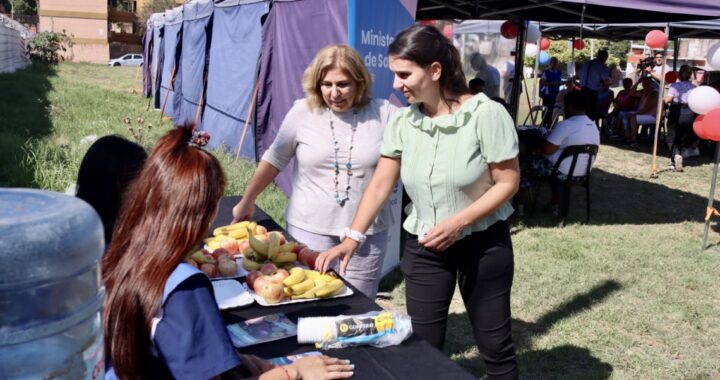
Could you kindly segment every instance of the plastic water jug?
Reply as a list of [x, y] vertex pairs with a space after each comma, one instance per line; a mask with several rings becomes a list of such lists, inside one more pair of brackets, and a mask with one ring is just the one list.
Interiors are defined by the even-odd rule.
[[0, 189], [0, 379], [91, 379], [104, 377], [103, 340], [100, 311], [104, 297], [104, 289], [101, 284], [99, 263], [104, 247], [103, 229], [100, 219], [93, 208], [80, 199], [54, 192], [26, 189]]

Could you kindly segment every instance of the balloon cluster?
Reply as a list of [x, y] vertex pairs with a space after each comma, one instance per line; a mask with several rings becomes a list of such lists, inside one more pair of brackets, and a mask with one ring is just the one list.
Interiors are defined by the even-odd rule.
[[698, 138], [715, 141], [720, 141], [720, 94], [715, 88], [708, 86], [699, 86], [691, 91], [688, 96], [688, 104], [691, 110], [698, 115], [693, 124], [693, 129]]

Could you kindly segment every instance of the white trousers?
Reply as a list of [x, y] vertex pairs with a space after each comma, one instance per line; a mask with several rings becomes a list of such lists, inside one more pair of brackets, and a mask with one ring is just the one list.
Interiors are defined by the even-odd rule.
[[[350, 260], [344, 278], [355, 287], [372, 300], [374, 301], [379, 285], [386, 250], [387, 238], [387, 231], [383, 231], [372, 235], [368, 235], [365, 242], [354, 254]], [[296, 227], [288, 223], [287, 232], [296, 239], [310, 248], [316, 251], [323, 252], [340, 243], [339, 236], [326, 235], [313, 233]], [[332, 264], [335, 271], [339, 273], [339, 260], [335, 260]]]

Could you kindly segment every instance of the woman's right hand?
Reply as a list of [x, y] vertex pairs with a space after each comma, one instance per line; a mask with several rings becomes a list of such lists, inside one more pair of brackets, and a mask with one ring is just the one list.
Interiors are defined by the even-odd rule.
[[254, 202], [248, 197], [243, 197], [232, 210], [233, 218], [232, 224], [233, 223], [241, 222], [239, 221], [251, 220], [254, 213]]
[[295, 369], [303, 380], [338, 379], [348, 378], [353, 376], [354, 365], [350, 364], [349, 360], [335, 358], [323, 355], [324, 356], [316, 356], [302, 357], [289, 366]]

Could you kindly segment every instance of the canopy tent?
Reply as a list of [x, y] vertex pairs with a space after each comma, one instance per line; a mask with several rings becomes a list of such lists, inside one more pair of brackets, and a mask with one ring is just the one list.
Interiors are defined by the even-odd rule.
[[[582, 26], [582, 33], [583, 37], [613, 40], [620, 40], [635, 39], [642, 40], [649, 31], [655, 29], [662, 29], [669, 26], [670, 35], [670, 39], [679, 38], [697, 38], [720, 39], [720, 19], [714, 19], [710, 20], [702, 20], [681, 22], [659, 23], [627, 24], [605, 24], [587, 23]], [[565, 38], [578, 37], [580, 34], [580, 23], [547, 23], [541, 25], [541, 29], [544, 35], [554, 38]]]
[[160, 93], [161, 109], [164, 114], [172, 118], [176, 125], [179, 121], [176, 112], [181, 110], [182, 95], [181, 90], [182, 86], [181, 65], [180, 59], [182, 43], [183, 7], [180, 6], [165, 12], [165, 19], [164, 42], [163, 52], [164, 57], [162, 67]]
[[682, 21], [720, 18], [720, 1], [716, 0], [474, 0], [418, 0], [417, 19], [508, 19], [512, 18], [545, 22], [578, 22], [585, 7], [584, 16], [586, 22], [603, 23], [640, 23]]
[[179, 124], [191, 124], [200, 121], [199, 117], [202, 109], [205, 79], [207, 74], [207, 52], [210, 46], [212, 22], [212, 16], [214, 9], [213, 0], [195, 0], [184, 5], [183, 10], [182, 53], [180, 58], [181, 62], [180, 68], [182, 105], [179, 114], [176, 113], [176, 119]]
[[151, 85], [151, 89], [153, 100], [153, 105], [157, 110], [160, 106], [160, 90], [159, 92], [163, 62], [164, 51], [163, 46], [164, 22], [165, 17], [164, 13], [157, 13], [152, 15], [153, 33], [152, 40], [153, 38], [152, 59], [151, 58], [152, 65], [149, 70]]
[[[212, 137], [209, 143], [210, 148], [225, 146], [240, 149], [241, 156], [256, 160], [254, 126], [249, 117], [248, 109], [250, 109], [257, 76], [257, 68], [261, 44], [261, 18], [269, 11], [269, 0], [215, 0], [212, 24], [212, 41], [209, 51], [209, 65], [206, 92], [206, 103], [202, 120], [202, 129], [208, 131]], [[239, 146], [242, 135], [245, 135], [241, 148]]]

